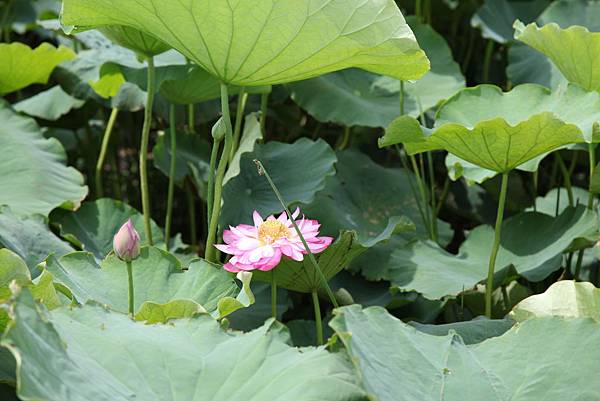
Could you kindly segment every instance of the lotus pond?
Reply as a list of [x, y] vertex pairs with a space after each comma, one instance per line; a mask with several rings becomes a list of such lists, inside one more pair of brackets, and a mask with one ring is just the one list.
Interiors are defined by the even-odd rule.
[[600, 135], [600, 0], [0, 0], [0, 400], [54, 401], [600, 401], [600, 255], [598, 203], [600, 172], [596, 148]]

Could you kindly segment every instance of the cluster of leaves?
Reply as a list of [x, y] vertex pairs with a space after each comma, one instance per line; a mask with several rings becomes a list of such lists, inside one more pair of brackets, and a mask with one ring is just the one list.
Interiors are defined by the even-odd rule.
[[[153, 0], [0, 0], [0, 150], [0, 379], [2, 400], [88, 401], [93, 400], [489, 400], [596, 400], [600, 385], [594, 377], [600, 357], [600, 277], [595, 245], [599, 229], [595, 198], [600, 189], [595, 143], [600, 141], [600, 75], [595, 58], [600, 54], [600, 0], [489, 0], [485, 1], [381, 0], [258, 0], [177, 2]], [[283, 260], [273, 272], [233, 275], [222, 269], [225, 255], [216, 255], [211, 245], [230, 224], [251, 223], [254, 209], [264, 216], [281, 212], [281, 204], [254, 164], [262, 161], [286, 202], [321, 223], [321, 233], [337, 240], [317, 257], [320, 273], [310, 261]], [[133, 263], [134, 311], [128, 316], [128, 278], [125, 263], [112, 253], [113, 234], [130, 218], [145, 245]], [[329, 302], [321, 271], [334, 293], [336, 307]], [[327, 342], [319, 346], [322, 310]], [[274, 281], [279, 288], [274, 299], [269, 287]]]

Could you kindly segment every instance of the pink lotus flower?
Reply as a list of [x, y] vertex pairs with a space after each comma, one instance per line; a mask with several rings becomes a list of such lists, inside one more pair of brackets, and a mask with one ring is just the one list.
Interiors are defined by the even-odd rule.
[[119, 230], [113, 239], [113, 248], [116, 255], [123, 261], [130, 262], [138, 257], [140, 253], [140, 237], [138, 233], [135, 229], [132, 220], [130, 218]]
[[[263, 220], [258, 212], [254, 211], [253, 215], [254, 225], [241, 224], [224, 231], [223, 238], [226, 244], [214, 245], [223, 252], [234, 256], [223, 266], [227, 271], [234, 272], [256, 270], [269, 271], [276, 267], [284, 256], [297, 261], [302, 261], [306, 251], [290, 220], [285, 212], [276, 218], [272, 215]], [[312, 253], [318, 253], [326, 249], [334, 240], [330, 237], [318, 237], [320, 225], [318, 221], [305, 219], [296, 220], [301, 211], [297, 208], [292, 217], [296, 222]]]

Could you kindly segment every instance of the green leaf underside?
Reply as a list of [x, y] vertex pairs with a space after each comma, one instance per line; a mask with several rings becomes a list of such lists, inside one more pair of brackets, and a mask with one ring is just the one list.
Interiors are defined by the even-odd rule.
[[439, 111], [435, 130], [430, 134], [426, 134], [415, 120], [408, 117], [401, 117], [394, 121], [380, 140], [380, 147], [402, 142], [411, 154], [443, 149], [468, 162], [499, 173], [507, 172], [539, 156], [569, 144], [595, 141], [594, 128], [600, 119], [600, 94], [587, 92], [573, 85], [563, 90], [552, 93], [543, 87], [532, 84], [525, 84], [514, 88], [511, 92], [503, 93], [497, 86], [483, 85], [463, 90], [446, 102]]
[[523, 321], [529, 319], [550, 316], [559, 316], [568, 318], [589, 317], [600, 323], [600, 289], [596, 288], [593, 284], [586, 282], [578, 282], [563, 280], [555, 283], [547, 289], [544, 293], [532, 296], [520, 302], [511, 312], [510, 317], [518, 321]]
[[243, 86], [269, 85], [304, 79], [347, 68], [356, 67], [406, 80], [417, 79], [429, 70], [429, 63], [393, 0], [378, 1], [370, 0], [319, 0], [307, 3], [290, 0], [270, 0], [223, 2], [197, 0], [187, 3], [169, 3], [153, 0], [92, 0], [88, 1], [66, 0], [63, 4], [62, 23], [80, 28], [93, 28], [111, 25], [123, 25], [151, 33], [182, 53], [223, 82]]
[[164, 43], [155, 37], [146, 33], [130, 27], [117, 25], [113, 26], [106, 26], [99, 30], [112, 41], [139, 54], [143, 55], [147, 57], [152, 57], [165, 52], [170, 49], [170, 46]]
[[36, 266], [45, 260], [48, 255], [53, 254], [59, 257], [65, 254], [72, 252], [73, 248], [53, 234], [48, 227], [43, 216], [35, 215], [24, 217], [16, 216], [8, 207], [4, 206], [0, 208], [0, 245], [9, 249], [21, 257], [26, 263], [31, 273], [32, 277], [37, 277], [40, 272]]
[[548, 57], [566, 78], [570, 82], [574, 83], [587, 90], [594, 91], [600, 90], [600, 73], [596, 67], [600, 61], [600, 29], [600, 24], [596, 16], [600, 10], [600, 3], [591, 1], [560, 1], [554, 3], [541, 15], [536, 23], [531, 23], [526, 26], [520, 21], [514, 22], [515, 38], [540, 52]]
[[63, 46], [56, 48], [48, 43], [42, 43], [39, 47], [32, 49], [26, 45], [17, 42], [9, 44], [0, 43], [0, 95], [10, 93], [36, 83], [43, 84], [47, 83], [50, 75], [56, 66], [62, 62], [68, 60], [75, 58], [74, 52], [68, 48]]
[[0, 188], [10, 188], [10, 190], [0, 191], [0, 204], [9, 205], [15, 214], [24, 215], [36, 213], [46, 215], [53, 209], [60, 206], [71, 209], [76, 208], [87, 194], [87, 187], [83, 185], [83, 176], [76, 169], [65, 166], [66, 158], [65, 152], [59, 141], [53, 138], [45, 139], [34, 120], [18, 115], [0, 100], [0, 146], [3, 150], [5, 156], [0, 159]]
[[[144, 230], [143, 216], [132, 207], [122, 202], [112, 199], [104, 198], [91, 202], [86, 202], [77, 211], [73, 212], [58, 210], [51, 215], [52, 222], [59, 224], [62, 236], [78, 243], [83, 250], [91, 253], [99, 260], [104, 259], [113, 249], [113, 237], [127, 220], [131, 219], [135, 228], [140, 236], [141, 245], [147, 243]], [[155, 222], [151, 222], [154, 243], [160, 243], [165, 240], [162, 231]]]
[[[224, 298], [235, 298], [239, 292], [239, 288], [231, 277], [220, 267], [198, 259], [191, 263], [187, 271], [182, 270], [180, 263], [175, 257], [157, 248], [143, 247], [139, 258], [132, 262], [133, 271], [135, 308], [136, 314], [142, 309], [152, 307], [143, 305], [147, 302], [164, 305], [176, 300], [190, 300], [198, 304], [211, 313], [217, 310], [219, 301]], [[126, 313], [128, 309], [128, 284], [126, 264], [113, 254], [109, 256], [99, 264], [91, 254], [83, 252], [77, 252], [66, 255], [59, 259], [52, 257], [48, 259], [46, 268], [53, 276], [55, 281], [67, 287], [78, 302], [83, 304], [92, 300], [109, 306], [116, 311]]]
[[305, 137], [291, 144], [287, 144], [273, 141], [263, 145], [256, 145], [253, 152], [241, 154], [240, 163], [240, 174], [233, 178], [224, 186], [223, 195], [224, 202], [220, 221], [223, 227], [245, 223], [252, 224], [252, 214], [255, 209], [265, 218], [269, 215], [275, 213], [281, 213], [282, 208], [265, 177], [259, 175], [253, 160], [257, 159], [261, 161], [269, 173], [288, 205], [299, 203], [307, 204], [313, 201], [315, 194], [325, 186], [325, 179], [335, 173], [334, 166], [336, 159], [335, 154], [329, 145], [322, 140], [312, 141]]
[[16, 322], [2, 343], [9, 346], [20, 362], [18, 373], [20, 398], [71, 401], [122, 401], [134, 399], [149, 401], [177, 400], [184, 401], [259, 401], [267, 399], [286, 401], [317, 399], [325, 401], [347, 400], [352, 401], [366, 400], [350, 365], [341, 354], [331, 354], [320, 348], [295, 349], [287, 345], [289, 337], [278, 323], [270, 321], [260, 328], [247, 334], [225, 333], [216, 321], [206, 315], [172, 322], [168, 325], [149, 326], [131, 321], [127, 316], [105, 310], [95, 305], [73, 308], [62, 308], [50, 313], [39, 311], [28, 295], [22, 295], [15, 307]]
[[[448, 296], [455, 296], [473, 287], [487, 276], [489, 256], [493, 242], [494, 232], [492, 226], [479, 226], [470, 233], [457, 255], [450, 254], [435, 244], [428, 242], [416, 242], [394, 251], [387, 265], [373, 267], [362, 272], [370, 280], [385, 279], [391, 281], [392, 286], [403, 291], [417, 291], [429, 299], [438, 299]], [[562, 254], [576, 238], [584, 238], [594, 234], [598, 228], [595, 215], [581, 206], [577, 208], [568, 208], [556, 218], [547, 215], [531, 212], [527, 212], [506, 220], [503, 224], [501, 245], [496, 265], [497, 277], [503, 277], [510, 273], [509, 268], [514, 267], [517, 273], [531, 281], [541, 281], [561, 266]]]
[[[351, 69], [333, 73], [307, 80], [290, 84], [292, 99], [319, 121], [338, 123], [347, 126], [387, 127], [400, 113], [400, 82], [396, 79], [378, 75], [356, 69]], [[405, 95], [404, 102], [405, 113], [415, 117], [435, 106], [441, 101], [451, 96], [466, 85], [458, 64], [454, 62], [450, 49], [442, 36], [437, 33], [428, 25], [420, 23], [415, 17], [407, 17], [407, 21], [414, 32], [419, 43], [431, 61], [431, 70], [416, 82], [406, 82], [404, 86]]]
[[384, 308], [374, 307], [362, 310], [358, 305], [337, 309], [337, 315], [330, 323], [346, 347], [361, 377], [365, 390], [380, 401], [416, 401], [431, 400], [462, 401], [466, 400], [517, 401], [541, 400], [548, 401], [563, 401], [567, 399], [594, 400], [600, 390], [600, 383], [593, 379], [600, 352], [594, 344], [600, 340], [600, 325], [589, 319], [566, 320], [556, 317], [533, 319], [520, 324], [502, 335], [475, 345], [465, 345], [459, 335], [452, 333], [442, 338], [421, 333], [392, 316]]

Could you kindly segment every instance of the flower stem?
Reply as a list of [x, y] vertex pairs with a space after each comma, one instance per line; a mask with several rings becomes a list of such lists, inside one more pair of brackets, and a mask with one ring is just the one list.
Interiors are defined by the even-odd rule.
[[509, 171], [502, 174], [502, 181], [495, 228], [495, 233], [493, 246], [489, 262], [489, 267], [486, 287], [485, 300], [485, 313], [488, 318], [491, 318], [492, 297], [493, 287], [493, 282], [496, 259], [499, 251], [501, 236], [501, 231], [507, 195]]
[[171, 159], [170, 162], [169, 179], [167, 205], [167, 211], [165, 225], [165, 234], [166, 250], [169, 251], [170, 247], [173, 206], [175, 184], [176, 162], [177, 153], [176, 152], [177, 148], [176, 129], [176, 111], [175, 104], [171, 104], [169, 112], [170, 130]]
[[97, 162], [96, 167], [96, 171], [95, 181], [97, 198], [102, 198], [104, 195], [102, 180], [102, 174], [107, 151], [110, 140], [113, 130], [119, 111], [116, 107], [112, 109], [105, 131], [102, 142], [100, 153]]
[[214, 187], [214, 195], [212, 203], [212, 208], [210, 216], [210, 221], [206, 244], [205, 259], [210, 262], [216, 262], [216, 249], [214, 245], [216, 238], [221, 207], [222, 185], [225, 172], [228, 162], [233, 140], [232, 129], [229, 106], [228, 86], [222, 82], [221, 87], [221, 98], [222, 116], [226, 126], [225, 143], [217, 169]]
[[287, 205], [278, 189], [271, 178], [267, 170], [265, 169], [263, 164], [258, 160], [253, 160], [258, 169], [259, 175], [264, 175], [280, 203], [284, 209], [296, 232], [302, 242], [311, 263], [319, 275], [323, 286], [326, 290], [327, 294], [335, 308], [339, 307], [338, 303], [331, 289], [328, 284], [327, 279], [323, 273], [314, 255], [310, 249], [304, 237]]
[[[594, 196], [591, 190], [592, 179], [594, 174], [595, 166], [596, 162], [594, 145], [591, 142], [588, 146], [589, 160], [589, 188], [588, 209], [593, 210]], [[584, 253], [583, 249], [578, 252], [576, 266], [574, 276], [574, 281], [580, 281], [580, 277], [583, 259]]]
[[149, 139], [152, 120], [152, 115], [155, 92], [155, 67], [153, 57], [149, 57], [147, 61], [148, 72], [147, 81], [147, 101], [146, 103], [139, 158], [140, 178], [140, 183], [142, 199], [142, 206], [144, 218], [144, 224], [145, 232], [149, 245], [153, 245], [151, 226], [151, 216], [150, 199], [148, 183], [147, 164]]
[[277, 284], [276, 282], [275, 269], [271, 270], [271, 314], [272, 318], [277, 319]]
[[210, 216], [212, 216], [214, 190], [215, 172], [218, 154], [219, 153], [220, 143], [223, 141], [220, 139], [214, 139], [211, 154], [209, 166], [209, 171], [207, 189], [207, 216], [209, 217], [207, 223], [208, 228], [210, 231]]
[[129, 312], [130, 316], [134, 317], [134, 284], [133, 280], [132, 263], [133, 262], [129, 261], [127, 263], [126, 261], [128, 276], [128, 296]]
[[229, 158], [229, 163], [232, 160], [240, 144], [241, 130], [243, 118], [248, 96], [248, 94], [243, 86], [240, 90], [238, 97], [238, 101], [236, 113], [235, 124], [233, 138], [233, 142]]
[[315, 321], [316, 331], [317, 345], [323, 345], [324, 341], [322, 322], [320, 307], [318, 295], [317, 290], [312, 290], [312, 298], [314, 309]]
[[[567, 191], [568, 197], [569, 206], [572, 207], [574, 206], [574, 198], [571, 181], [570, 174], [562, 158], [558, 152], [555, 153], [559, 168], [563, 176], [564, 183]], [[559, 190], [560, 192], [560, 187]]]

